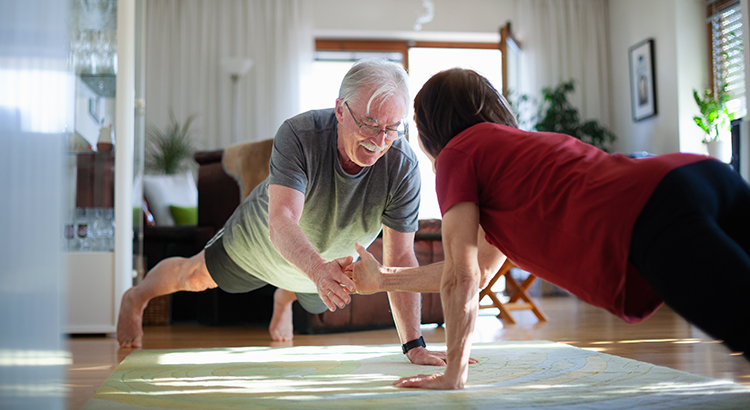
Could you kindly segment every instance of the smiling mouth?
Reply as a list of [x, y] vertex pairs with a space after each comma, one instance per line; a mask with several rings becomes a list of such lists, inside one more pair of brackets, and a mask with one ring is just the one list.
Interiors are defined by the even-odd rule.
[[371, 152], [378, 153], [383, 151], [387, 147], [380, 147], [374, 144], [370, 143], [366, 141], [362, 141], [359, 145]]

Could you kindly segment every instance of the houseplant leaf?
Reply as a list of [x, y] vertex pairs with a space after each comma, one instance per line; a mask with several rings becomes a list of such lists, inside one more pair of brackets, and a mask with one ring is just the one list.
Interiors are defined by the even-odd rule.
[[542, 90], [543, 98], [537, 117], [537, 122], [533, 128], [538, 131], [555, 132], [572, 136], [608, 152], [612, 143], [616, 140], [616, 136], [610, 131], [596, 121], [590, 120], [582, 124], [578, 110], [567, 100], [567, 94], [574, 91], [575, 87], [574, 79], [561, 83], [554, 88], [547, 87]]
[[172, 175], [190, 168], [190, 164], [189, 160], [195, 150], [190, 132], [190, 128], [197, 114], [189, 115], [184, 123], [180, 124], [173, 113], [170, 109], [170, 122], [163, 130], [151, 125], [147, 130], [147, 139], [146, 148], [145, 167], [147, 171], [154, 173]]
[[727, 132], [731, 129], [731, 125], [734, 115], [728, 111], [726, 104], [729, 100], [729, 95], [726, 90], [726, 84], [717, 91], [716, 96], [711, 89], [704, 89], [702, 97], [697, 90], [693, 90], [694, 99], [699, 109], [700, 115], [693, 118], [694, 122], [704, 131], [703, 143], [719, 140], [722, 132]]

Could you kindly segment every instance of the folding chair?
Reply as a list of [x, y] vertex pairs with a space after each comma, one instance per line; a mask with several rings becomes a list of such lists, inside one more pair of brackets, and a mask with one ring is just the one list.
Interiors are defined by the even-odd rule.
[[[515, 319], [511, 316], [510, 311], [519, 310], [532, 310], [540, 322], [545, 322], [549, 320], [528, 293], [529, 288], [537, 278], [531, 273], [520, 285], [510, 274], [510, 269], [517, 266], [514, 263], [507, 259], [486, 287], [480, 293], [479, 298], [480, 302], [479, 309], [492, 308], [498, 308], [500, 312], [497, 317], [511, 324], [516, 324]], [[497, 293], [490, 288], [503, 276], [505, 276], [506, 284], [506, 289], [509, 289], [510, 298], [507, 303], [502, 303], [498, 297]], [[489, 305], [482, 305], [481, 301], [487, 295], [493, 303]]]

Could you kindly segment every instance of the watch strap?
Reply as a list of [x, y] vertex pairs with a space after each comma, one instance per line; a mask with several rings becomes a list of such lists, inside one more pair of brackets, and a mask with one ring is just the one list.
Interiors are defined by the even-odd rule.
[[402, 345], [402, 350], [405, 355], [409, 350], [410, 350], [417, 347], [426, 347], [426, 344], [423, 338], [423, 336], [421, 336], [417, 339], [415, 339], [408, 342]]

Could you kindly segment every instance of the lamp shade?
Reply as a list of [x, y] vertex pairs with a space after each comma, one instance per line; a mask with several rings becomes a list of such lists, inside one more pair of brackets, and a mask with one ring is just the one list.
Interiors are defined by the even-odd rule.
[[244, 76], [250, 69], [254, 63], [252, 59], [247, 58], [235, 57], [230, 57], [222, 60], [222, 68], [231, 75], [236, 75], [240, 77]]

